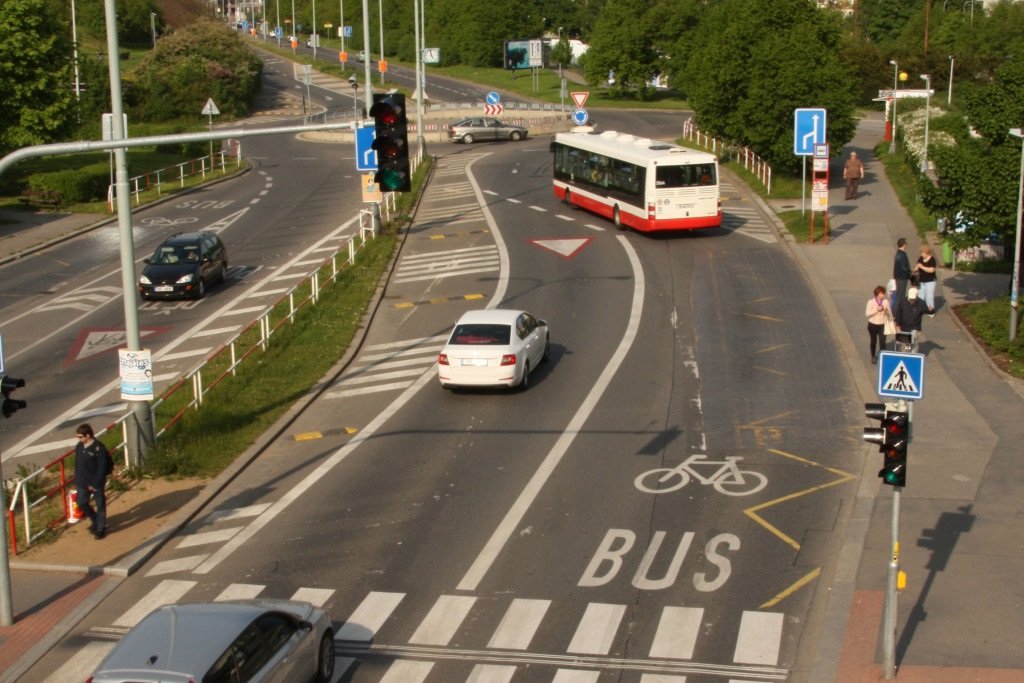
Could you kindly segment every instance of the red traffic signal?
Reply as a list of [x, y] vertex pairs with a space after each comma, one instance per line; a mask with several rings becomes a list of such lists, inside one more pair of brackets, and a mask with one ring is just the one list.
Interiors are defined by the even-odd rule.
[[375, 181], [383, 191], [405, 192], [411, 190], [411, 179], [407, 129], [408, 125], [405, 96], [398, 93], [374, 94], [374, 102], [369, 113], [374, 119], [375, 138], [371, 148], [377, 152], [378, 171], [375, 176]]

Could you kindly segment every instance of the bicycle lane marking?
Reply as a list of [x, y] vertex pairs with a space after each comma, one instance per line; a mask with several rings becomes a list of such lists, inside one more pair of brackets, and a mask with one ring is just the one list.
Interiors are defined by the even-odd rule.
[[[769, 481], [764, 474], [751, 470], [739, 470], [738, 462], [744, 458], [740, 456], [728, 456], [721, 460], [708, 460], [706, 454], [697, 453], [690, 456], [676, 467], [655, 468], [644, 472], [637, 476], [634, 481], [635, 487], [642, 492], [652, 494], [670, 493], [683, 488], [689, 483], [691, 478], [696, 479], [701, 485], [712, 486], [720, 493], [731, 496], [741, 496], [750, 495], [763, 489]], [[709, 476], [704, 476], [695, 468], [699, 465], [719, 468]], [[745, 490], [729, 490], [730, 485], [743, 486], [747, 484], [746, 476], [755, 482]], [[646, 485], [645, 481], [653, 475], [658, 475], [654, 486]], [[671, 479], [679, 480], [665, 486], [657, 486]]]
[[624, 236], [617, 236], [626, 254], [634, 274], [634, 287], [629, 320], [625, 331], [615, 352], [562, 434], [524, 488], [458, 585], [457, 591], [474, 591], [496, 559], [498, 554], [506, 544], [576, 437], [580, 432], [624, 360], [636, 337], [642, 312], [645, 288], [644, 274], [638, 256]]

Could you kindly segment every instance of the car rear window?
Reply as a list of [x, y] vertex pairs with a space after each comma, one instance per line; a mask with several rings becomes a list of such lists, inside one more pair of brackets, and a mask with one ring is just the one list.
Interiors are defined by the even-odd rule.
[[459, 345], [506, 345], [510, 344], [511, 329], [510, 325], [496, 324], [463, 324], [457, 325], [451, 336], [449, 343]]

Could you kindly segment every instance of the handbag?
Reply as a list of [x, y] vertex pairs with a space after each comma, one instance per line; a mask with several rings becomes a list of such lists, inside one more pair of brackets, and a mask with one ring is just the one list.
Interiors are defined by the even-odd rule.
[[896, 326], [894, 320], [889, 316], [885, 321], [883, 325], [883, 334], [887, 336], [896, 334]]

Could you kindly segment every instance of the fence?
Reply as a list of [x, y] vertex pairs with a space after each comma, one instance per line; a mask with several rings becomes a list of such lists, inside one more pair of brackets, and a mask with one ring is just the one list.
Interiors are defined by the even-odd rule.
[[741, 164], [745, 170], [753, 174], [765, 187], [769, 195], [771, 191], [772, 168], [747, 146], [732, 144], [706, 133], [701, 132], [693, 122], [692, 119], [688, 119], [683, 125], [683, 138], [711, 150], [714, 153]]
[[[242, 157], [239, 140], [229, 140], [220, 152], [183, 162], [179, 164], [140, 175], [129, 179], [129, 188], [136, 205], [140, 204], [142, 193], [155, 188], [158, 197], [162, 196], [163, 184], [169, 182], [173, 183], [179, 188], [184, 188], [186, 178], [197, 176], [205, 180], [207, 172], [213, 172], [219, 167], [222, 172], [226, 172], [227, 159], [234, 156], [236, 166], [240, 165]], [[116, 208], [116, 184], [112, 183], [108, 185], [107, 200], [108, 212], [113, 213]]]
[[[319, 300], [322, 287], [335, 280], [345, 267], [353, 263], [359, 249], [375, 235], [371, 213], [362, 209], [359, 214], [359, 231], [351, 236], [344, 245], [317, 265], [308, 277], [293, 287], [271, 304], [250, 324], [162, 393], [152, 406], [154, 416], [160, 406], [172, 414], [157, 431], [157, 439], [181, 419], [190, 409], [200, 409], [207, 394], [258, 351], [267, 349], [275, 333], [281, 326], [294, 320], [297, 312], [306, 305], [315, 305]], [[45, 533], [65, 522], [70, 512], [68, 494], [73, 487], [68, 470], [68, 460], [75, 452], [71, 449], [43, 467], [18, 480], [11, 495], [7, 518], [12, 554], [19, 553], [17, 527], [20, 514], [25, 549]], [[127, 422], [133, 415], [129, 412], [99, 432], [97, 436], [120, 429], [120, 443], [111, 450], [123, 457], [125, 466], [130, 465], [127, 444]], [[380, 206], [382, 221], [390, 220], [397, 207], [396, 193], [385, 193]], [[415, 173], [423, 158], [418, 155], [411, 159], [411, 173]], [[32, 520], [35, 511], [43, 519]]]

